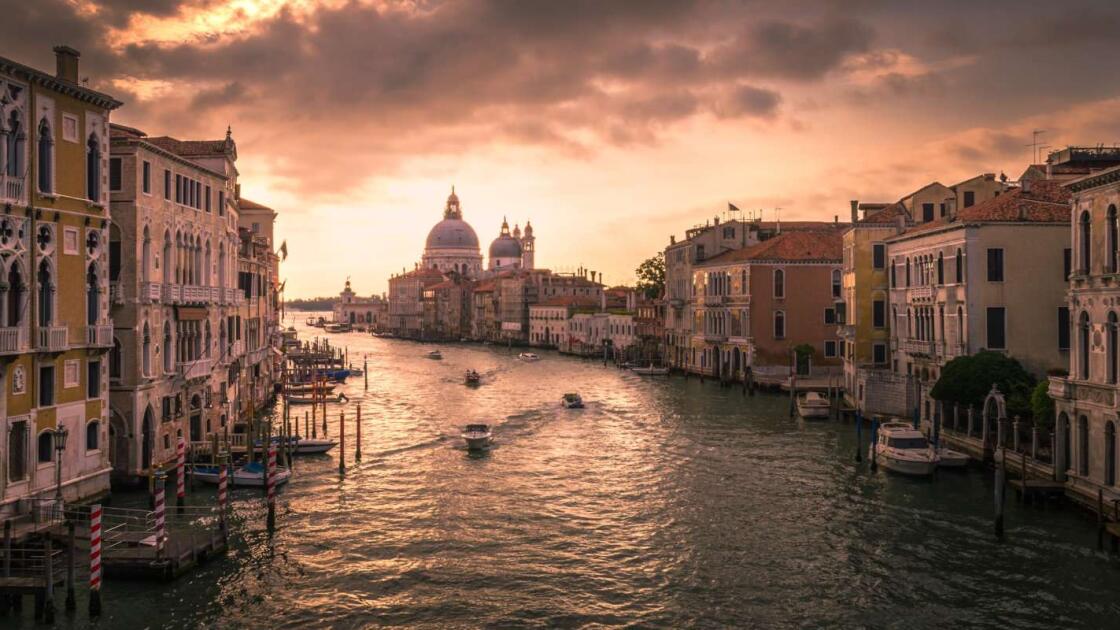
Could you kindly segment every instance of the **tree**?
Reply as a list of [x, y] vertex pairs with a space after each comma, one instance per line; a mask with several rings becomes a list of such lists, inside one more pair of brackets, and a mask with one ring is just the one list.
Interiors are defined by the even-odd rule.
[[661, 295], [665, 282], [665, 261], [663, 251], [643, 261], [636, 269], [636, 275], [638, 279], [637, 287], [648, 298], [653, 299]]
[[1041, 380], [1036, 386], [1031, 395], [1031, 406], [1034, 423], [1041, 428], [1051, 428], [1054, 422], [1054, 403], [1049, 394], [1049, 380]]
[[963, 406], [972, 405], [980, 408], [994, 383], [1005, 397], [1009, 417], [1017, 415], [1027, 417], [1032, 415], [1032, 395], [1036, 381], [1015, 359], [994, 351], [982, 351], [974, 355], [957, 357], [946, 364], [938, 380], [929, 393], [932, 398], [947, 403], [957, 403]]

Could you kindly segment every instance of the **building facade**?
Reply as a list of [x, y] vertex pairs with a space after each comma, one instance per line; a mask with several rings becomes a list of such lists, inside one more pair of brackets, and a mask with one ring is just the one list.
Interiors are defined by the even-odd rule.
[[386, 330], [388, 326], [388, 302], [385, 297], [376, 295], [365, 297], [359, 296], [352, 290], [350, 281], [348, 278], [338, 300], [333, 304], [333, 318], [335, 322], [344, 322], [360, 328], [378, 331]]

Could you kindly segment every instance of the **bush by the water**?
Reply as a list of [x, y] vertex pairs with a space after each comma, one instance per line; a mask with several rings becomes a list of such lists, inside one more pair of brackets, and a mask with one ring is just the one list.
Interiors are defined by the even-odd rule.
[[1018, 361], [1001, 353], [989, 351], [982, 351], [973, 355], [957, 357], [946, 364], [938, 380], [929, 394], [935, 399], [949, 404], [957, 403], [963, 406], [971, 405], [980, 408], [994, 383], [1005, 397], [1008, 417], [1020, 416], [1024, 418], [1032, 417], [1032, 396], [1036, 381], [1022, 366]]

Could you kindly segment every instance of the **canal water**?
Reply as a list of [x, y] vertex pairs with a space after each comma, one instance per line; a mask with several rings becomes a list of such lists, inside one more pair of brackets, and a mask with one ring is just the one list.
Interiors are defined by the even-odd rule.
[[[234, 492], [237, 532], [231, 554], [170, 584], [107, 582], [103, 628], [284, 627], [639, 627], [1104, 628], [1120, 624], [1120, 560], [1096, 550], [1095, 523], [1076, 511], [1020, 507], [1009, 497], [1006, 543], [992, 539], [992, 476], [984, 470], [942, 474], [932, 483], [873, 472], [854, 462], [856, 439], [852, 423], [805, 423], [788, 417], [788, 398], [764, 394], [753, 397], [694, 379], [644, 379], [613, 367], [543, 351], [539, 363], [522, 363], [504, 347], [442, 343], [443, 361], [423, 357], [436, 346], [353, 333], [329, 336], [358, 364], [368, 359], [369, 385], [354, 377], [346, 386], [348, 423], [359, 401], [364, 415], [362, 462], [353, 463], [353, 424], [347, 428], [347, 474], [340, 480], [336, 453], [297, 460], [294, 480], [281, 491], [277, 532], [268, 537], [259, 489]], [[471, 455], [461, 447], [460, 427], [473, 421], [493, 424], [497, 445], [486, 455]], [[568, 390], [583, 394], [585, 410], [564, 410], [558, 400]], [[484, 375], [479, 388], [466, 388], [461, 378], [468, 367]], [[77, 616], [59, 625], [86, 626], [84, 591]], [[323, 332], [307, 328], [300, 313], [293, 322], [305, 340]], [[338, 407], [331, 405], [329, 433], [338, 436]], [[213, 492], [200, 488], [191, 501], [213, 502]]]

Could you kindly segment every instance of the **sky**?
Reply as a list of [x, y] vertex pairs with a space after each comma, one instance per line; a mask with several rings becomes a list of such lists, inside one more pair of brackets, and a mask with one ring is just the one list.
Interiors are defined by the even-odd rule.
[[281, 268], [288, 298], [337, 294], [348, 276], [359, 294], [384, 293], [389, 275], [413, 267], [453, 185], [485, 251], [506, 216], [511, 224], [533, 221], [539, 268], [600, 270], [608, 284], [633, 283], [635, 267], [686, 229], [724, 214], [728, 203], [781, 220], [847, 218], [850, 200], [893, 201], [935, 179], [948, 185], [985, 171], [1016, 178], [1033, 158], [1033, 130], [1049, 146], [1120, 144], [1120, 2], [945, 1], [515, 0], [0, 0], [0, 55], [53, 72], [53, 45], [67, 44], [81, 51], [81, 76], [126, 104], [112, 118], [151, 134], [190, 139], [222, 138], [228, 124], [237, 142], [242, 195], [278, 210], [277, 239], [286, 239], [290, 255]]

